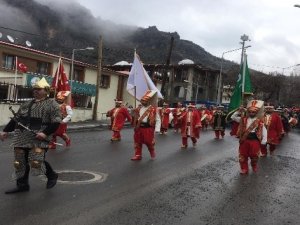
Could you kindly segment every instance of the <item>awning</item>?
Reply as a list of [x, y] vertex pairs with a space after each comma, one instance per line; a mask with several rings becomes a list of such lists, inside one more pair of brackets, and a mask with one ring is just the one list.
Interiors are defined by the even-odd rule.
[[[71, 87], [72, 85], [72, 93], [79, 94], [81, 94], [89, 96], [96, 96], [96, 85], [92, 84], [85, 83], [77, 81], [69, 81], [70, 85]], [[26, 84], [27, 86], [31, 86], [35, 83], [37, 79], [41, 79], [43, 76], [47, 81], [50, 85], [51, 85], [53, 78], [54, 77], [48, 76], [44, 76], [36, 74], [26, 74]]]

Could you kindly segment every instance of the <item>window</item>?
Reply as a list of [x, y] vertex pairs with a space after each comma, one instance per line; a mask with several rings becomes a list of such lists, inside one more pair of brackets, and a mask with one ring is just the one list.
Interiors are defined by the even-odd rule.
[[72, 98], [74, 106], [74, 107], [85, 108], [92, 108], [92, 105], [91, 96], [90, 96], [79, 94], [74, 93], [73, 95], [72, 93]]
[[106, 75], [101, 75], [100, 83], [100, 87], [105, 88], [109, 88], [110, 84], [110, 76]]
[[75, 67], [74, 70], [74, 80], [82, 82], [84, 82], [84, 69], [81, 67]]
[[50, 64], [46, 62], [42, 62], [41, 61], [37, 62], [37, 70], [36, 72], [40, 74], [48, 75], [49, 73]]
[[11, 55], [4, 54], [3, 57], [2, 67], [6, 69], [10, 69], [13, 70], [15, 65], [15, 56]]

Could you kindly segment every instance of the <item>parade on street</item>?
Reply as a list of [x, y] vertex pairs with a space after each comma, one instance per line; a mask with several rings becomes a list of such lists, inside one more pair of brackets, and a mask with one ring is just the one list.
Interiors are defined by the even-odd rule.
[[291, 0], [199, 1], [184, 1], [72, 0], [0, 0], [0, 179], [0, 224], [7, 225], [299, 225], [300, 217], [300, 77], [299, 30], [295, 29], [300, 6]]

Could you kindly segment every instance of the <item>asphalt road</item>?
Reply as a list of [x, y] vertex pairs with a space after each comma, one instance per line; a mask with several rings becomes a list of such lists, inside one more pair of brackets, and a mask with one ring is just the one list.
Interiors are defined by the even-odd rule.
[[[123, 141], [116, 143], [110, 143], [110, 131], [90, 131], [71, 133], [72, 145], [70, 149], [59, 148], [54, 151], [48, 152], [47, 159], [57, 171], [71, 170], [91, 172], [103, 175], [104, 181], [92, 183], [78, 184], [59, 184], [51, 190], [46, 190], [44, 180], [39, 177], [30, 177], [31, 192], [12, 195], [1, 194], [7, 189], [15, 185], [11, 178], [13, 154], [8, 147], [9, 141], [2, 143], [0, 151], [0, 224], [44, 225], [53, 224], [96, 224], [110, 225], [127, 224], [160, 224], [164, 225], [225, 224], [299, 224], [300, 216], [300, 156], [299, 147], [300, 133], [294, 132], [284, 139], [274, 156], [261, 159], [259, 163], [259, 172], [255, 174], [251, 173], [247, 176], [240, 176], [237, 154], [237, 140], [232, 137], [226, 136], [224, 140], [214, 140], [212, 131], [202, 132], [199, 144], [195, 150], [191, 147], [186, 150], [180, 150], [181, 141], [179, 135], [171, 132], [164, 136], [157, 135], [157, 159], [153, 161], [144, 147], [143, 160], [139, 162], [129, 161], [133, 154], [133, 131], [127, 128], [123, 132]], [[74, 181], [84, 178], [74, 176]]]

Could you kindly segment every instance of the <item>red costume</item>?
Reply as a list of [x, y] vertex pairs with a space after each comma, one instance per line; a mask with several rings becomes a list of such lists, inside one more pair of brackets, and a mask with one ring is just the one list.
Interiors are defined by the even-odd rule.
[[185, 110], [185, 108], [184, 108], [180, 105], [178, 106], [176, 107], [178, 108], [173, 109], [172, 113], [173, 115], [173, 120], [174, 128], [175, 132], [178, 132], [178, 130], [181, 126], [180, 120], [178, 119]]
[[169, 125], [169, 116], [170, 112], [171, 112], [169, 108], [167, 108], [167, 106], [164, 102], [164, 107], [160, 109], [159, 110], [159, 114], [161, 122], [161, 126], [160, 133], [163, 134], [166, 132], [167, 132]]
[[258, 113], [258, 112], [263, 106], [263, 101], [253, 100], [247, 103], [251, 105], [247, 107], [249, 112], [254, 113], [254, 117], [246, 116], [241, 118], [238, 131], [238, 136], [240, 140], [239, 153], [239, 161], [241, 169], [241, 174], [248, 174], [248, 158], [250, 158], [253, 172], [257, 172], [257, 162], [259, 158], [260, 150], [261, 143], [266, 143], [266, 130], [264, 126], [263, 121], [257, 117], [255, 117]]
[[142, 145], [145, 144], [149, 150], [151, 158], [154, 159], [156, 155], [154, 145], [155, 147], [155, 138], [154, 133], [159, 131], [161, 125], [159, 116], [157, 112], [157, 108], [151, 105], [147, 105], [156, 93], [155, 91], [147, 91], [141, 100], [144, 103], [143, 106], [135, 109], [134, 123], [133, 121], [134, 127], [134, 141], [135, 155], [130, 159], [135, 161], [142, 159]]
[[212, 116], [210, 111], [204, 107], [203, 107], [199, 109], [199, 114], [202, 126], [202, 130], [203, 129], [205, 128], [207, 131], [208, 125], [209, 124], [211, 119], [212, 119]]
[[261, 154], [262, 156], [266, 156], [267, 154], [267, 146], [268, 144], [269, 146], [270, 154], [274, 154], [273, 153], [276, 147], [280, 142], [280, 139], [284, 131], [283, 132], [283, 127], [282, 123], [281, 118], [277, 113], [273, 112], [271, 113], [266, 113], [264, 117], [264, 124], [267, 130], [267, 145], [266, 145], [262, 145], [261, 150]]
[[126, 120], [126, 118], [129, 122], [131, 121], [131, 117], [126, 107], [117, 107], [107, 112], [107, 117], [110, 117], [111, 119], [111, 130], [113, 131], [113, 135], [112, 136], [111, 141], [119, 141], [121, 140], [121, 136], [120, 132], [122, 129]]
[[187, 148], [188, 144], [188, 137], [190, 137], [193, 143], [193, 146], [195, 146], [197, 142], [197, 138], [198, 140], [200, 136], [200, 133], [201, 123], [198, 111], [194, 109], [190, 109], [192, 108], [192, 106], [188, 106], [189, 108], [187, 111], [183, 112], [181, 116], [179, 118], [181, 122], [181, 126], [182, 144], [182, 148]]
[[57, 93], [56, 99], [60, 105], [60, 109], [62, 118], [62, 122], [60, 124], [58, 128], [52, 136], [52, 139], [50, 145], [49, 143], [49, 148], [52, 149], [56, 149], [56, 144], [54, 144], [57, 140], [57, 136], [61, 138], [65, 141], [66, 145], [66, 147], [69, 147], [71, 145], [71, 141], [68, 135], [67, 134], [67, 123], [70, 121], [73, 114], [72, 108], [71, 107], [67, 102], [71, 100], [67, 98], [70, 96], [70, 91], [61, 91]]

